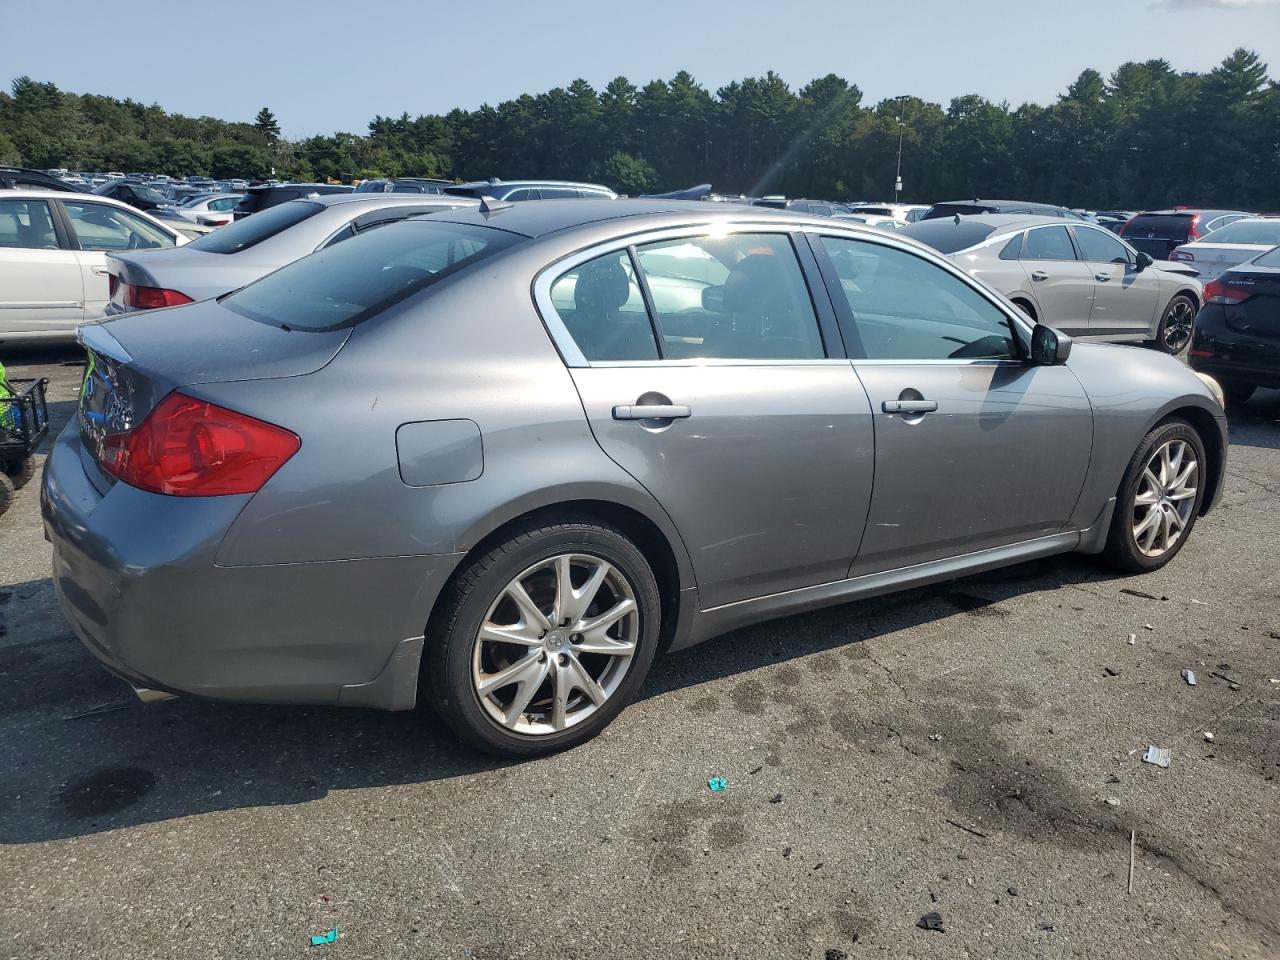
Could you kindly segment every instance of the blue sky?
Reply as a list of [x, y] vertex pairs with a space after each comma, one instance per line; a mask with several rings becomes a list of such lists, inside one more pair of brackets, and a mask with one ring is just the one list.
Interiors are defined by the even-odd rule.
[[374, 114], [428, 113], [492, 103], [585, 78], [598, 88], [620, 73], [638, 85], [686, 69], [712, 91], [730, 80], [775, 70], [794, 87], [832, 71], [859, 85], [868, 102], [905, 93], [944, 103], [954, 96], [975, 92], [997, 100], [1049, 102], [1089, 65], [1107, 74], [1124, 61], [1164, 57], [1180, 70], [1207, 70], [1241, 44], [1255, 50], [1280, 76], [1280, 0], [805, 0], [708, 3], [697, 0], [489, 2], [455, 6], [458, 20], [451, 24], [444, 5], [398, 0], [317, 0], [296, 4], [219, 0], [213, 3], [129, 4], [127, 10], [95, 0], [62, 0], [54, 22], [48, 5], [16, 3], [2, 16], [6, 35], [29, 41], [2, 45], [0, 84], [25, 74], [69, 90], [129, 97], [187, 114], [249, 121], [263, 104], [272, 108], [289, 138], [343, 130], [363, 133]]

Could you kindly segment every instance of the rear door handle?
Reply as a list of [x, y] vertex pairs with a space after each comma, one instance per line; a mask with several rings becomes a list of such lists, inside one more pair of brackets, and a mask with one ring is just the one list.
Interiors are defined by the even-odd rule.
[[630, 420], [669, 420], [691, 417], [691, 410], [687, 405], [657, 404], [638, 404], [636, 405], [614, 406], [612, 413], [613, 419], [621, 421]]
[[93, 274], [101, 276], [109, 276], [110, 272], [106, 266], [93, 266], [91, 270]]
[[1046, 280], [1049, 278], [1048, 274], [1043, 271], [1038, 270], [1031, 273], [1031, 279], [1038, 282]]
[[935, 412], [938, 408], [938, 403], [934, 401], [920, 399], [922, 400], [908, 400], [884, 401], [881, 406], [884, 413], [922, 413]]
[[1111, 279], [1111, 275], [1106, 273], [1098, 273], [1094, 275], [1096, 281], [1102, 282], [1106, 282]]

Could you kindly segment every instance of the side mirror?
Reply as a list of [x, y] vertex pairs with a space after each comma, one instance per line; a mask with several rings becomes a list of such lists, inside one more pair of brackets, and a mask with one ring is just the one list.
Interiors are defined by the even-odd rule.
[[724, 285], [713, 285], [702, 288], [701, 297], [703, 308], [709, 312], [718, 313], [725, 313], [724, 298]]
[[1072, 343], [1071, 338], [1054, 329], [1043, 324], [1036, 324], [1032, 332], [1031, 345], [1031, 361], [1036, 365], [1050, 366], [1064, 364], [1069, 357]]
[[1136, 268], [1137, 272], [1141, 272], [1152, 265], [1155, 261], [1149, 254], [1139, 251], [1137, 254], [1137, 259]]

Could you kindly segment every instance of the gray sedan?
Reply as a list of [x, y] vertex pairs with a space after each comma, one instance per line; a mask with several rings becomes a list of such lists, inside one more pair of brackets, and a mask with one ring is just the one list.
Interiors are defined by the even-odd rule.
[[172, 306], [219, 296], [252, 282], [282, 266], [320, 249], [407, 217], [477, 205], [477, 201], [462, 197], [350, 193], [318, 196], [289, 201], [223, 227], [178, 249], [188, 252], [183, 256], [164, 256], [171, 251], [117, 253], [108, 259], [112, 297], [104, 312], [110, 317], [136, 310]]
[[1027, 315], [1077, 337], [1110, 342], [1151, 342], [1168, 353], [1181, 353], [1190, 342], [1194, 319], [1204, 297], [1195, 270], [1176, 263], [1159, 262], [1136, 250], [1104, 228], [1076, 220], [1024, 215], [982, 215], [926, 220], [905, 227], [903, 233], [938, 249], [973, 275], [1007, 296]]
[[1069, 551], [1100, 554], [1122, 571], [1156, 571], [1176, 555], [1220, 493], [1228, 442], [1217, 385], [1163, 354], [1069, 341], [919, 243], [833, 219], [678, 201], [575, 201], [486, 206], [400, 222], [322, 250], [220, 300], [117, 318], [81, 328], [89, 360], [78, 413], [52, 449], [41, 496], [61, 605], [88, 649], [144, 693], [408, 709], [423, 697], [463, 739], [481, 749], [516, 758], [566, 748], [597, 734], [635, 695], [655, 657], [753, 622]]

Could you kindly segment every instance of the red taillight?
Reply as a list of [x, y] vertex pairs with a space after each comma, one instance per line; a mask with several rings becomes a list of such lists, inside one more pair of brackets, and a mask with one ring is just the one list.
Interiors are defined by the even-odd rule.
[[105, 440], [101, 459], [104, 470], [127, 484], [156, 493], [184, 496], [211, 496], [255, 493], [300, 447], [300, 438], [286, 429], [175, 391], [163, 399], [138, 427], [126, 433], [109, 435]]
[[125, 292], [125, 301], [128, 306], [137, 309], [155, 309], [191, 303], [193, 299], [178, 291], [154, 287], [131, 285], [126, 285]]
[[1218, 278], [1208, 282], [1204, 287], [1204, 299], [1205, 303], [1228, 304], [1237, 304], [1242, 302], [1252, 294], [1251, 290], [1233, 287], [1229, 282]]
[[1176, 250], [1170, 254], [1170, 260], [1177, 262], [1194, 262], [1195, 258], [1191, 252]]
[[1188, 238], [1193, 241], [1200, 239], [1203, 235], [1199, 230], [1200, 216], [1197, 214], [1193, 214], [1190, 219], [1188, 229]]

